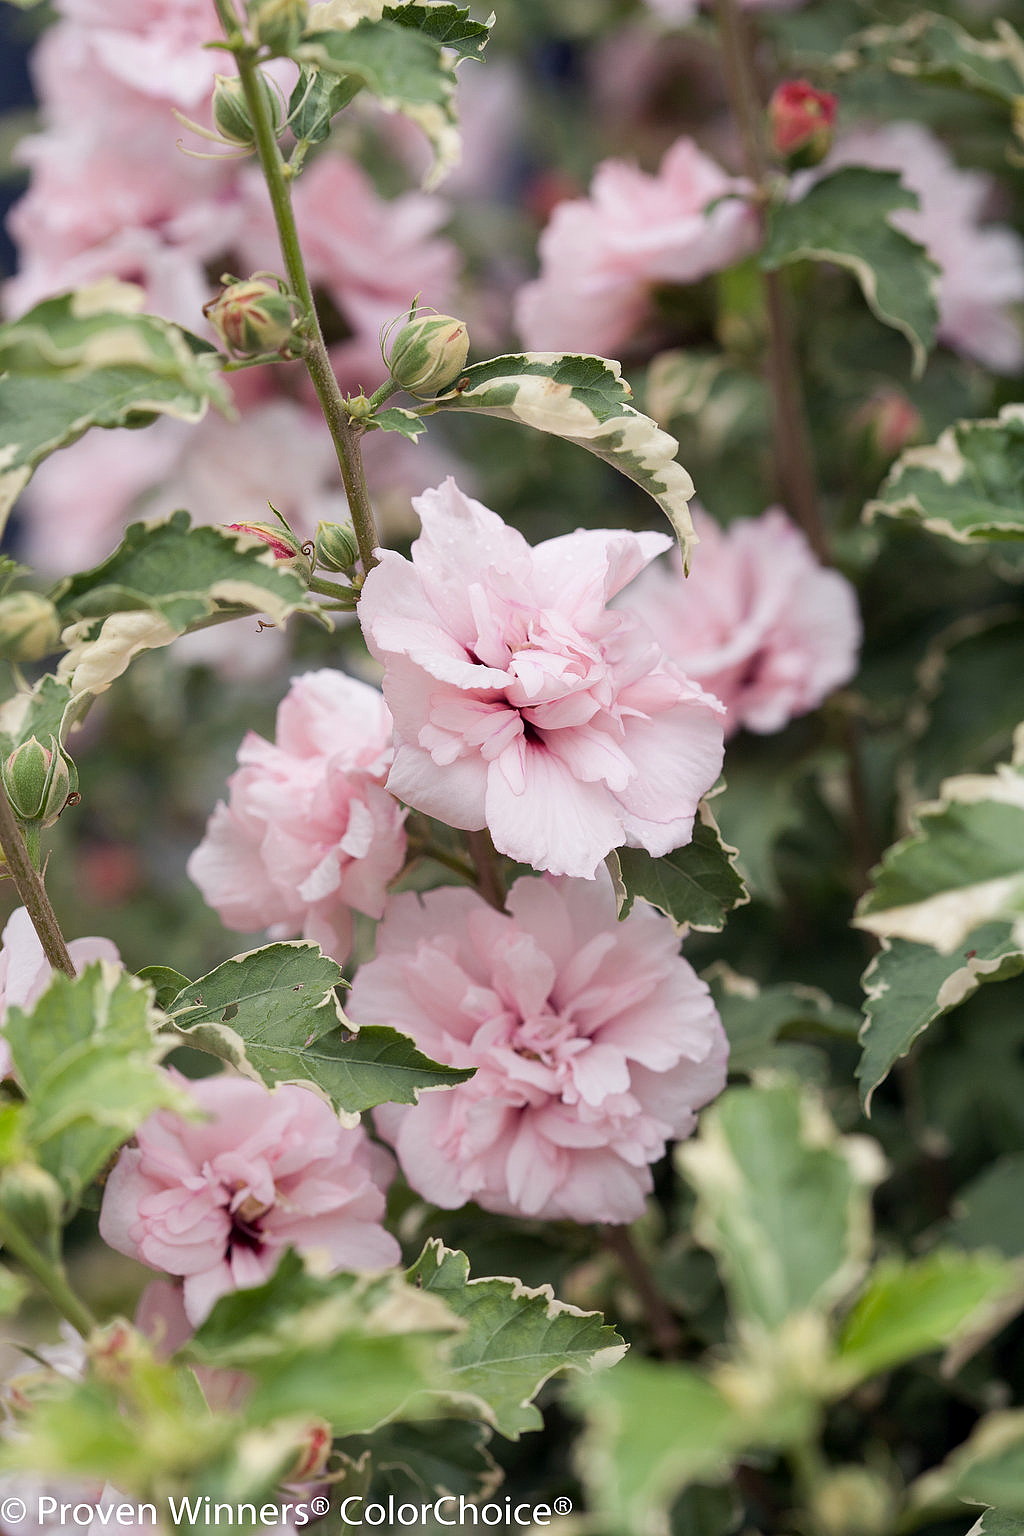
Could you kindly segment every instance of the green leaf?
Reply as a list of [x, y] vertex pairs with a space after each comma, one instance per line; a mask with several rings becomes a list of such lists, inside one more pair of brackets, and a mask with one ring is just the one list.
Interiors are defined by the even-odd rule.
[[966, 1536], [1024, 1536], [1024, 1519], [1016, 1515], [990, 1508], [982, 1516], [971, 1528]]
[[605, 1326], [599, 1312], [585, 1312], [555, 1299], [549, 1286], [534, 1289], [510, 1278], [469, 1278], [469, 1261], [464, 1253], [447, 1249], [433, 1238], [408, 1273], [408, 1279], [424, 1293], [441, 1300], [466, 1326], [455, 1339], [445, 1373], [435, 1384], [439, 1390], [479, 1400], [483, 1415], [508, 1439], [518, 1439], [521, 1433], [542, 1427], [542, 1418], [532, 1401], [547, 1379], [568, 1369], [585, 1370], [610, 1365], [620, 1358], [626, 1346], [612, 1328]]
[[139, 424], [157, 414], [199, 422], [211, 401], [230, 409], [229, 400], [217, 375], [220, 359], [214, 350], [169, 321], [137, 313], [143, 298], [141, 289], [109, 281], [41, 303], [19, 320], [0, 327], [0, 469], [0, 527], [38, 464], [49, 454], [76, 441], [90, 427], [112, 428]]
[[772, 1049], [781, 1037], [787, 1035], [850, 1038], [856, 1036], [861, 1020], [856, 1012], [834, 1002], [819, 989], [797, 984], [784, 984], [762, 988], [751, 978], [737, 974], [722, 962], [717, 962], [703, 976], [709, 984], [729, 1041], [729, 1072], [749, 1072], [772, 1061]]
[[867, 1284], [844, 1323], [839, 1336], [835, 1370], [850, 1386], [924, 1353], [955, 1344], [978, 1327], [984, 1315], [1002, 1311], [1011, 1296], [1016, 1310], [1023, 1301], [1021, 1276], [1016, 1267], [997, 1255], [941, 1248], [916, 1261], [888, 1260], [875, 1265]]
[[354, 79], [343, 77], [306, 65], [301, 71], [288, 103], [288, 124], [296, 139], [312, 144], [321, 143], [329, 136], [332, 120], [358, 93], [362, 83]]
[[636, 898], [644, 899], [679, 925], [705, 932], [720, 932], [730, 912], [750, 899], [735, 865], [736, 850], [723, 842], [709, 804], [701, 802], [691, 842], [664, 857], [654, 858], [644, 850], [622, 847], [609, 857], [617, 861], [617, 872], [626, 893], [619, 912], [620, 921], [628, 916]]
[[712, 1383], [690, 1368], [630, 1358], [611, 1372], [601, 1372], [572, 1383], [568, 1390], [571, 1403], [586, 1415], [587, 1426], [577, 1454], [577, 1465], [591, 1502], [609, 1528], [625, 1536], [645, 1536], [648, 1532], [668, 1530], [667, 1512], [680, 1490], [697, 1479], [724, 1472], [733, 1453], [746, 1443], [740, 1416]]
[[420, 1423], [391, 1422], [370, 1436], [349, 1437], [335, 1448], [356, 1463], [368, 1452], [371, 1464], [370, 1500], [384, 1503], [391, 1494], [397, 1503], [433, 1501], [440, 1496], [465, 1497], [468, 1502], [489, 1498], [499, 1487], [504, 1474], [488, 1450], [492, 1432], [484, 1424], [460, 1418]]
[[443, 1381], [449, 1337], [460, 1325], [442, 1301], [410, 1285], [398, 1271], [375, 1277], [344, 1275], [318, 1277], [308, 1272], [296, 1254], [288, 1252], [265, 1284], [223, 1296], [181, 1354], [196, 1364], [243, 1370], [256, 1382], [243, 1410], [247, 1422], [258, 1425], [291, 1416], [327, 1418], [336, 1435], [366, 1434], [400, 1410], [405, 1418], [436, 1412], [436, 1401], [426, 1396]]
[[902, 938], [931, 945], [945, 956], [962, 946], [974, 929], [988, 922], [1013, 919], [1024, 911], [1024, 774], [1018, 766], [1001, 766], [995, 775], [966, 775], [945, 781], [939, 800], [916, 808], [911, 833], [888, 849], [875, 873], [874, 885], [858, 906], [855, 925], [884, 938]]
[[486, 23], [473, 20], [468, 9], [448, 3], [416, 3], [409, 3], [386, 6], [383, 13], [383, 19], [424, 33], [445, 48], [454, 50], [458, 58], [481, 58], [489, 38], [494, 16]]
[[769, 216], [768, 238], [760, 261], [768, 271], [799, 260], [828, 261], [849, 269], [857, 279], [869, 307], [880, 321], [904, 333], [912, 348], [915, 374], [923, 372], [927, 355], [934, 343], [938, 315], [936, 296], [939, 269], [924, 249], [891, 224], [888, 215], [901, 209], [918, 207], [917, 195], [902, 186], [897, 173], [853, 166], [841, 169], [815, 183], [802, 200], [777, 204]]
[[827, 1311], [848, 1293], [862, 1272], [870, 1245], [871, 1224], [868, 1186], [882, 1171], [859, 1153], [871, 1143], [841, 1139], [819, 1100], [793, 1082], [783, 1081], [761, 1086], [730, 1089], [703, 1113], [698, 1139], [676, 1150], [680, 1168], [698, 1194], [694, 1228], [698, 1240], [715, 1254], [740, 1319], [775, 1332], [789, 1316], [806, 1310]]
[[1006, 687], [1006, 678], [1024, 675], [1024, 625], [1018, 612], [999, 611], [971, 615], [953, 625], [933, 640], [919, 668], [920, 694], [910, 708], [916, 727], [911, 766], [915, 796], [926, 799], [937, 793], [943, 779], [955, 772], [989, 770], [1009, 755], [1013, 734], [1020, 718], [1020, 702], [1014, 690]]
[[882, 940], [881, 948], [864, 973], [865, 1021], [860, 1036], [862, 1054], [857, 1073], [865, 1109], [869, 1113], [873, 1094], [898, 1059], [907, 1055], [915, 1039], [938, 1018], [965, 1000], [984, 982], [1004, 980], [1024, 970], [1024, 951], [1007, 925], [993, 922], [973, 931], [965, 940], [966, 950], [940, 954], [931, 946], [898, 938]]
[[1024, 1152], [1015, 1152], [1001, 1157], [967, 1185], [958, 1190], [953, 1205], [954, 1217], [940, 1229], [943, 1240], [966, 1249], [993, 1248], [1010, 1259], [1024, 1256], [1024, 1204], [1021, 1200], [1021, 1189], [1024, 1184]]
[[398, 433], [414, 442], [426, 431], [426, 425], [415, 411], [395, 407], [380, 410], [365, 422], [367, 429], [378, 429]]
[[68, 627], [61, 638], [71, 648], [58, 669], [58, 679], [69, 684], [73, 699], [105, 691], [140, 651], [166, 645], [195, 625], [222, 612], [240, 609], [267, 615], [274, 624], [281, 624], [297, 612], [319, 617], [319, 607], [309, 599], [306, 584], [287, 563], [278, 561], [263, 540], [215, 526], [191, 526], [188, 512], [178, 511], [165, 520], [130, 525], [116, 551], [95, 568], [66, 579], [55, 587], [51, 596]]
[[1013, 107], [1024, 92], [1024, 41], [1003, 17], [996, 24], [996, 37], [975, 38], [949, 16], [920, 11], [898, 26], [875, 25], [852, 39], [844, 51], [844, 62], [883, 63], [895, 74], [966, 87], [991, 100]]
[[868, 503], [863, 514], [869, 522], [882, 515], [912, 522], [959, 543], [1024, 539], [1024, 406], [1017, 404], [1005, 405], [996, 419], [963, 420], [946, 429], [933, 444], [908, 450], [897, 460], [882, 485], [877, 498]]
[[434, 150], [434, 167], [426, 185], [433, 187], [458, 160], [460, 144], [455, 106], [455, 75], [434, 38], [388, 19], [375, 22], [363, 19], [351, 29], [307, 34], [294, 53], [298, 61], [357, 82], [376, 97], [386, 111], [398, 112], [414, 121], [425, 133]]
[[74, 980], [57, 973], [32, 1010], [11, 1007], [5, 1027], [17, 1075], [28, 1099], [22, 1123], [24, 1138], [42, 1167], [55, 1176], [72, 1207], [104, 1164], [153, 1110], [165, 1106], [188, 1109], [182, 1096], [158, 1065], [160, 1053], [151, 990], [135, 977], [103, 961], [88, 965]]
[[687, 505], [694, 491], [690, 476], [676, 460], [678, 442], [630, 404], [631, 391], [615, 361], [584, 355], [552, 353], [527, 353], [500, 357], [468, 367], [455, 389], [433, 400], [427, 409], [467, 409], [521, 423], [579, 445], [615, 467], [652, 496], [675, 528], [686, 567], [695, 537]]
[[157, 1007], [165, 1010], [183, 988], [189, 985], [188, 977], [170, 967], [158, 965], [141, 968], [136, 974], [153, 988]]
[[334, 992], [344, 982], [341, 968], [310, 942], [277, 943], [234, 957], [194, 983], [189, 983], [165, 1006], [171, 1022], [185, 1043], [213, 1054], [244, 1074], [272, 1086], [282, 1082], [312, 1083], [340, 1110], [356, 1113], [384, 1102], [416, 1103], [419, 1090], [451, 1086], [469, 1079], [474, 1071], [438, 1065], [420, 1053], [406, 1036], [384, 1026], [369, 1026], [354, 1033]]
[[940, 1467], [926, 1473], [910, 1486], [911, 1509], [927, 1508], [934, 1504], [945, 1512], [945, 1507], [958, 1501], [974, 1504], [996, 1506], [1007, 1517], [1014, 1515], [1024, 1516], [1024, 1409], [990, 1413], [981, 1419], [968, 1439], [954, 1451]]
[[34, 736], [45, 742], [51, 735], [57, 737], [62, 743], [66, 742], [70, 719], [71, 690], [68, 684], [60, 681], [52, 674], [46, 674], [30, 689], [22, 688], [0, 706], [0, 750], [6, 756], [23, 742]]

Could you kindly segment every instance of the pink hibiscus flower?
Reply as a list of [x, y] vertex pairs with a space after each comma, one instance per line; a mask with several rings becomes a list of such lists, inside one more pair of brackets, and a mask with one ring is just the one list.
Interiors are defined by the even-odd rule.
[[650, 314], [650, 291], [657, 284], [690, 284], [743, 258], [756, 244], [756, 222], [744, 197], [747, 183], [730, 176], [689, 138], [681, 138], [668, 150], [656, 175], [649, 175], [628, 162], [605, 160], [595, 171], [589, 198], [560, 202], [539, 241], [540, 275], [521, 290], [516, 300], [516, 320], [525, 345], [532, 350], [578, 350], [614, 356]]
[[336, 671], [325, 669], [296, 677], [278, 710], [275, 744], [250, 731], [239, 748], [239, 769], [228, 782], [229, 800], [216, 806], [204, 838], [189, 860], [188, 873], [228, 927], [247, 933], [266, 926], [273, 939], [302, 934], [342, 960], [351, 948], [353, 909], [377, 918], [382, 915], [388, 883], [401, 871], [405, 856], [404, 812], [382, 784], [392, 759], [391, 718], [378, 690]]
[[439, 1062], [477, 1068], [475, 1077], [448, 1092], [424, 1095], [416, 1107], [383, 1106], [374, 1112], [377, 1125], [394, 1147], [406, 1179], [425, 1199], [449, 1209], [475, 1199], [486, 1210], [552, 1219], [624, 1223], [640, 1216], [651, 1181], [650, 1165], [664, 1153], [666, 1141], [692, 1133], [696, 1109], [720, 1092], [725, 1083], [727, 1043], [708, 989], [679, 954], [678, 934], [670, 921], [642, 904], [619, 924], [609, 878], [592, 883], [524, 876], [509, 892], [507, 914], [495, 912], [470, 890], [450, 888], [395, 897], [378, 932], [378, 958], [359, 969], [351, 997], [352, 1016], [362, 1024], [396, 1024]]
[[157, 1270], [184, 1277], [183, 1299], [187, 1319], [197, 1327], [220, 1296], [236, 1289], [259, 1285], [269, 1277], [286, 1247], [326, 1257], [334, 1271], [383, 1269], [400, 1261], [399, 1245], [380, 1225], [385, 1205], [381, 1175], [387, 1158], [372, 1146], [361, 1127], [345, 1128], [329, 1105], [309, 1089], [289, 1083], [270, 1090], [261, 1084], [226, 1074], [185, 1084], [207, 1117], [193, 1121], [166, 1110], [157, 1111], [138, 1129], [137, 1145], [123, 1149], [106, 1185], [100, 1216], [100, 1234], [111, 1247]]
[[680, 560], [671, 558], [649, 567], [620, 599], [621, 605], [643, 617], [667, 653], [727, 707], [726, 734], [744, 727], [758, 733], [778, 732], [791, 719], [818, 706], [829, 693], [849, 680], [856, 671], [862, 630], [854, 588], [839, 572], [821, 567], [804, 536], [777, 507], [756, 518], [741, 518], [724, 529], [699, 510], [694, 517], [700, 540], [697, 573], [684, 580]]
[[457, 828], [489, 829], [498, 850], [539, 869], [591, 879], [609, 850], [625, 843], [661, 855], [690, 840], [697, 802], [718, 777], [722, 754], [721, 706], [666, 658], [640, 619], [607, 609], [606, 602], [672, 541], [657, 533], [580, 531], [530, 547], [520, 534], [448, 481], [415, 501], [423, 525], [409, 561], [386, 549], [364, 585], [358, 611], [368, 646], [385, 667], [383, 689], [394, 717], [397, 749], [387, 786], [407, 803]]
[[[6, 1020], [8, 1008], [14, 1006], [27, 1010], [35, 1004], [51, 981], [53, 974], [26, 908], [18, 907], [9, 917], [0, 939], [0, 1029]], [[69, 956], [78, 971], [94, 960], [106, 960], [117, 965], [121, 964], [120, 954], [112, 941], [100, 936], [72, 940], [68, 946]], [[12, 1076], [13, 1064], [7, 1041], [0, 1036], [0, 1077]]]

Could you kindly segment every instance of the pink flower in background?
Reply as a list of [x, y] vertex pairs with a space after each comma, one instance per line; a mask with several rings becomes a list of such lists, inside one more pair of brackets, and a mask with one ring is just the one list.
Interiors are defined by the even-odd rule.
[[222, 66], [223, 55], [204, 49], [203, 44], [222, 36], [213, 0], [58, 0], [61, 14], [87, 31], [99, 62], [110, 75], [141, 93], [157, 96], [188, 110], [202, 100], [211, 87], [213, 73]]
[[[27, 911], [24, 907], [19, 907], [10, 915], [0, 939], [0, 1029], [6, 1020], [7, 1012], [11, 1006], [27, 1009], [32, 1007], [48, 986], [53, 974]], [[68, 946], [69, 954], [77, 970], [93, 961], [103, 959], [119, 966], [121, 962], [117, 947], [109, 940], [100, 936], [71, 940]], [[7, 1041], [0, 1037], [0, 1077], [10, 1076], [14, 1070]]]
[[958, 169], [944, 145], [922, 124], [908, 121], [855, 129], [841, 137], [814, 176], [853, 164], [899, 172], [905, 185], [920, 196], [919, 210], [899, 210], [889, 220], [925, 247], [941, 269], [938, 291], [940, 338], [951, 347], [999, 373], [1013, 373], [1024, 367], [1024, 333], [1009, 307], [1024, 301], [1024, 240], [1006, 225], [980, 223], [994, 184], [986, 174]]
[[740, 518], [724, 530], [699, 510], [694, 517], [700, 540], [691, 577], [684, 579], [678, 557], [650, 566], [624, 594], [620, 605], [643, 616], [670, 657], [726, 705], [728, 734], [743, 726], [760, 734], [780, 730], [789, 720], [816, 707], [831, 691], [850, 680], [856, 670], [862, 629], [854, 589], [840, 573], [821, 567], [803, 535], [780, 509], [771, 509], [757, 519]]
[[395, 1264], [401, 1258], [398, 1244], [381, 1226], [385, 1203], [381, 1177], [385, 1160], [359, 1127], [345, 1128], [329, 1105], [307, 1088], [289, 1084], [270, 1090], [258, 1083], [224, 1074], [185, 1084], [207, 1118], [189, 1121], [166, 1109], [151, 1115], [137, 1131], [137, 1145], [123, 1149], [105, 1187], [99, 1230], [109, 1246], [167, 1274], [184, 1276], [184, 1306], [189, 1321], [197, 1327], [219, 1297], [235, 1289], [259, 1285], [271, 1275], [285, 1247], [327, 1257], [332, 1269], [374, 1270]]
[[524, 537], [449, 481], [415, 501], [423, 526], [410, 561], [386, 549], [364, 585], [358, 611], [369, 648], [385, 668], [383, 687], [395, 721], [396, 754], [387, 785], [401, 799], [450, 825], [467, 829], [489, 828], [497, 849], [540, 870], [592, 878], [606, 853], [625, 842], [660, 855], [690, 840], [697, 802], [717, 778], [723, 753], [719, 704], [666, 658], [642, 622], [605, 604], [671, 541], [655, 533], [580, 531], [530, 547]]
[[[409, 191], [389, 200], [381, 198], [362, 168], [342, 154], [328, 153], [314, 161], [295, 184], [293, 198], [297, 222], [311, 282], [326, 289], [354, 331], [376, 339], [379, 328], [408, 307], [419, 292], [423, 303], [443, 309], [450, 298], [459, 260], [454, 244], [435, 235], [448, 216], [447, 203], [429, 194]], [[258, 173], [250, 172], [245, 179], [246, 219], [239, 246], [244, 264], [251, 269], [280, 266], [280, 253], [264, 185]], [[378, 374], [384, 373], [377, 351]]]
[[[700, 0], [644, 0], [650, 10], [670, 24], [683, 24], [689, 22], [697, 15], [700, 8]], [[740, 0], [741, 5], [746, 9], [787, 11], [801, 7], [807, 0]]]
[[649, 317], [651, 288], [660, 284], [689, 284], [748, 255], [756, 241], [756, 223], [744, 197], [746, 183], [730, 176], [689, 138], [681, 138], [668, 150], [656, 175], [650, 175], [625, 161], [605, 160], [595, 171], [589, 198], [559, 203], [539, 241], [540, 275], [521, 290], [516, 301], [516, 320], [525, 345], [532, 350], [580, 349], [601, 354], [615, 353]]
[[238, 750], [239, 770], [228, 780], [229, 800], [216, 806], [203, 839], [189, 860], [189, 875], [227, 926], [243, 932], [266, 927], [273, 939], [302, 934], [341, 960], [350, 952], [353, 910], [380, 918], [388, 884], [403, 868], [405, 853], [404, 811], [382, 785], [392, 760], [391, 716], [378, 690], [328, 668], [296, 677], [277, 712], [276, 744], [250, 732]]
[[507, 914], [494, 911], [472, 890], [449, 888], [395, 897], [379, 930], [377, 958], [359, 970], [351, 997], [351, 1016], [361, 1024], [390, 1024], [409, 1034], [434, 1060], [478, 1070], [473, 1078], [451, 1090], [424, 1095], [416, 1107], [382, 1106], [373, 1113], [412, 1187], [433, 1203], [451, 1209], [473, 1200], [489, 1211], [583, 1222], [630, 1222], [640, 1215], [652, 1182], [649, 1165], [663, 1154], [667, 1140], [691, 1134], [698, 1109], [725, 1085], [727, 1042], [707, 987], [682, 957], [674, 924], [640, 903], [620, 925], [608, 876], [592, 882], [523, 877], [509, 891]]

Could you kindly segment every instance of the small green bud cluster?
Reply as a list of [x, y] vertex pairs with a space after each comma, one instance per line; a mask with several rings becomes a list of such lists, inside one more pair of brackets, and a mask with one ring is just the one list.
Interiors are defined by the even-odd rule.
[[249, 0], [247, 9], [254, 43], [269, 50], [271, 54], [276, 56], [289, 54], [299, 41], [306, 26], [308, 18], [308, 6], [305, 0]]
[[218, 296], [204, 306], [204, 313], [232, 355], [243, 358], [273, 353], [295, 356], [303, 349], [295, 330], [302, 308], [280, 278], [272, 274], [257, 274], [243, 281], [225, 273], [221, 279], [223, 286]]
[[0, 598], [0, 655], [17, 662], [35, 662], [57, 649], [61, 627], [58, 613], [53, 603], [41, 594], [26, 590], [10, 593]]
[[433, 395], [454, 384], [464, 369], [469, 351], [469, 339], [467, 327], [463, 321], [447, 315], [414, 315], [399, 331], [393, 342], [388, 364], [392, 379], [409, 393], [419, 396]]
[[58, 1258], [61, 1226], [63, 1217], [63, 1199], [59, 1185], [51, 1174], [33, 1162], [25, 1161], [10, 1164], [0, 1177], [0, 1210], [36, 1248], [40, 1248], [52, 1261]]
[[[248, 149], [255, 147], [255, 129], [240, 76], [217, 75], [212, 100], [212, 113], [214, 125], [221, 139], [229, 144]], [[257, 73], [258, 88], [276, 138], [283, 128], [281, 104], [275, 92], [262, 74]]]
[[69, 801], [77, 792], [78, 776], [73, 762], [63, 751], [56, 737], [51, 735], [47, 746], [34, 736], [22, 743], [9, 754], [0, 769], [4, 790], [17, 817], [22, 821], [36, 824], [44, 828], [54, 824]]

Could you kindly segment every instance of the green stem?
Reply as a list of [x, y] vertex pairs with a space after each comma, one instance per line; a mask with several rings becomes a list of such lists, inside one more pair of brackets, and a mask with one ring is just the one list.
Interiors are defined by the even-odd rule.
[[98, 1326], [91, 1313], [70, 1288], [62, 1266], [53, 1264], [44, 1257], [8, 1215], [0, 1215], [0, 1244], [28, 1270], [62, 1316], [83, 1336], [87, 1336]]
[[478, 886], [478, 877], [476, 871], [470, 863], [447, 851], [432, 842], [412, 843], [409, 849], [414, 859], [430, 859], [460, 876], [473, 886]]
[[[774, 454], [780, 495], [820, 560], [829, 563], [829, 542], [821, 517], [812, 448], [801, 389], [788, 296], [778, 272], [760, 272], [767, 324], [765, 367], [772, 401]], [[762, 141], [763, 112], [755, 74], [748, 26], [736, 0], [716, 0], [724, 73], [731, 106], [740, 133], [745, 173], [754, 186], [754, 205], [763, 230], [766, 210], [772, 195], [769, 168]]]
[[682, 1331], [667, 1302], [661, 1293], [646, 1261], [636, 1246], [627, 1227], [607, 1224], [599, 1229], [602, 1243], [614, 1255], [644, 1308], [652, 1340], [659, 1355], [666, 1360], [679, 1359], [683, 1337]]
[[28, 912], [47, 960], [51, 967], [73, 978], [76, 972], [54, 910], [46, 892], [42, 878], [32, 861], [18, 821], [5, 793], [0, 792], [0, 846], [22, 903]]
[[379, 388], [372, 393], [367, 402], [371, 412], [375, 411], [395, 394], [399, 392], [401, 387], [394, 380], [389, 377]]
[[291, 201], [290, 182], [293, 172], [282, 157], [264, 97], [259, 90], [255, 51], [243, 38], [232, 0], [215, 0], [218, 15], [236, 63], [253, 126], [257, 153], [268, 190], [290, 288], [304, 308], [308, 328], [307, 345], [303, 358], [333, 441], [365, 573], [377, 564], [375, 553], [378, 539], [359, 446], [360, 428], [351, 422], [329, 359], [301, 249]]
[[358, 588], [341, 583], [334, 582], [311, 575], [308, 582], [309, 590], [321, 595], [350, 601], [350, 606], [354, 606], [358, 596]]

